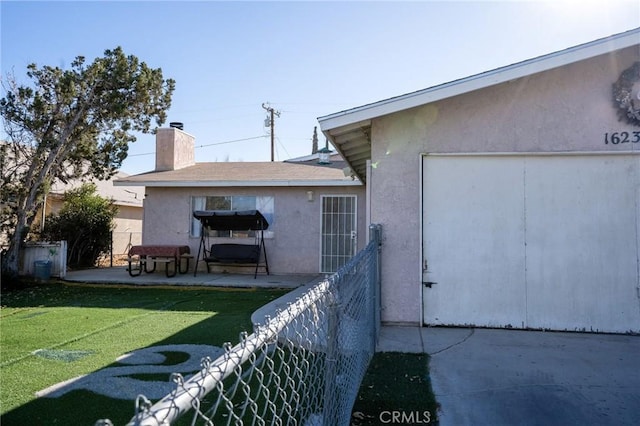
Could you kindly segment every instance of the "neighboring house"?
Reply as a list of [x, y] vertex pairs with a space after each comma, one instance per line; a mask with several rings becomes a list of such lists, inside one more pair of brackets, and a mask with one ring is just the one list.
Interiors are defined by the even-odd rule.
[[[96, 181], [90, 181], [96, 185], [96, 193], [101, 197], [113, 200], [119, 211], [114, 219], [113, 242], [113, 256], [126, 254], [131, 245], [140, 244], [142, 231], [144, 190], [142, 186], [124, 188], [114, 186], [114, 181], [130, 176], [123, 172], [117, 172], [110, 180]], [[63, 204], [63, 197], [65, 192], [80, 186], [84, 182], [78, 181], [73, 181], [66, 184], [58, 183], [54, 184], [46, 198], [45, 207], [45, 216], [59, 211]], [[33, 226], [40, 226], [40, 221]]]
[[[259, 209], [269, 222], [269, 227], [264, 236], [270, 272], [277, 274], [300, 274], [333, 272], [360, 249], [364, 247], [367, 237], [365, 210], [365, 188], [359, 180], [352, 178], [345, 162], [338, 155], [328, 164], [318, 164], [318, 154], [286, 162], [218, 162], [196, 163], [194, 159], [195, 138], [177, 127], [158, 129], [156, 137], [156, 166], [154, 171], [116, 180], [115, 186], [145, 186], [144, 217], [142, 240], [143, 244], [172, 244], [189, 245], [193, 255], [197, 254], [200, 242], [200, 223], [192, 217], [195, 210], [236, 210]], [[210, 236], [210, 242], [248, 242], [254, 240], [240, 235], [226, 234]]]
[[[383, 227], [382, 274], [382, 318], [384, 322], [444, 325], [640, 333], [640, 94], [640, 29], [631, 31], [438, 86], [319, 118], [320, 128], [368, 188], [368, 218]], [[628, 112], [636, 118], [621, 118]]]
[[[119, 210], [114, 220], [113, 243], [113, 255], [125, 254], [131, 244], [140, 244], [142, 227], [143, 209], [144, 187], [115, 188], [113, 184], [114, 179], [124, 178], [129, 175], [118, 171], [111, 179], [100, 181], [96, 180], [92, 181], [97, 187], [97, 194], [104, 198], [112, 199]], [[77, 179], [64, 183], [56, 181], [46, 195], [43, 207], [39, 209], [31, 229], [35, 231], [41, 230], [46, 220], [46, 216], [52, 213], [57, 213], [63, 205], [63, 196], [66, 191], [80, 187], [85, 181], [81, 179]], [[8, 246], [8, 237], [0, 233], [0, 247]], [[12, 156], [7, 154], [5, 161], [11, 166], [16, 164]], [[0, 163], [0, 167], [8, 167], [7, 164]], [[0, 144], [10, 144], [5, 141], [0, 141]], [[7, 201], [1, 200], [0, 207]]]

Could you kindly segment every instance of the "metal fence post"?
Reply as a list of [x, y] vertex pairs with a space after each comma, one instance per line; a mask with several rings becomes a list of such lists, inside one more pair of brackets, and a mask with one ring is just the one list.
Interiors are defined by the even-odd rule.
[[335, 281], [331, 279], [331, 289], [328, 296], [327, 317], [327, 349], [325, 366], [326, 366], [325, 374], [323, 414], [323, 426], [327, 426], [336, 424], [337, 418], [338, 404], [337, 397], [340, 397], [336, 391], [337, 387], [337, 370], [338, 350], [339, 314], [337, 298], [335, 292], [336, 290]]
[[370, 236], [370, 241], [375, 241], [376, 249], [374, 256], [374, 269], [373, 274], [374, 278], [372, 281], [371, 286], [373, 318], [374, 324], [373, 331], [374, 335], [372, 341], [374, 353], [377, 344], [381, 322], [381, 262], [382, 240], [382, 228], [380, 224], [371, 224], [369, 228]]
[[113, 231], [110, 231], [110, 245], [109, 249], [110, 255], [110, 267], [113, 267], [113, 259], [114, 255], [113, 251], [114, 251]]

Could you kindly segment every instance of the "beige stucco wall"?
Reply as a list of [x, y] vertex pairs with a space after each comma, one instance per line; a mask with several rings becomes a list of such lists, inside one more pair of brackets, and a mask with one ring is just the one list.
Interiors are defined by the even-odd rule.
[[[212, 188], [147, 188], [145, 201], [143, 235], [143, 244], [188, 244], [195, 256], [201, 239], [190, 237], [191, 200], [192, 196], [235, 195], [274, 196], [274, 222], [268, 229], [273, 232], [273, 237], [265, 240], [270, 272], [274, 274], [306, 274], [319, 272], [321, 195], [357, 195], [358, 205], [358, 250], [366, 245], [367, 229], [365, 214], [365, 191], [363, 186], [347, 187], [241, 188], [216, 189]], [[313, 191], [313, 201], [308, 201], [307, 191]]]
[[640, 144], [604, 144], [605, 133], [640, 130], [618, 120], [612, 97], [612, 85], [624, 70], [640, 59], [638, 48], [634, 47], [622, 51], [505, 83], [377, 119], [372, 122], [372, 167], [367, 182], [371, 191], [371, 222], [383, 224], [382, 293], [382, 320], [386, 322], [417, 323], [421, 320], [421, 166], [423, 153], [522, 152], [575, 152], [636, 150]]
[[179, 129], [171, 127], [172, 128], [161, 128], [157, 130], [156, 137], [156, 171], [175, 170], [190, 166], [195, 164], [195, 153], [194, 149], [195, 143], [195, 137]]
[[127, 254], [129, 248], [133, 245], [137, 245], [141, 244], [143, 216], [143, 211], [142, 207], [118, 205], [118, 214], [114, 220], [113, 241], [113, 255]]

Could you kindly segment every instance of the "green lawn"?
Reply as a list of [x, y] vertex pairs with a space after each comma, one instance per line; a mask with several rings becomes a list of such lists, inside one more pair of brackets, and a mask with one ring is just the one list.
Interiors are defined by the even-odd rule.
[[[109, 418], [116, 424], [125, 424], [134, 415], [134, 398], [116, 399], [82, 389], [71, 390], [61, 396], [36, 398], [36, 393], [61, 382], [109, 367], [114, 367], [112, 376], [123, 368], [133, 369], [144, 361], [116, 362], [117, 358], [131, 351], [149, 347], [163, 348], [164, 359], [152, 361], [154, 365], [139, 369], [138, 377], [142, 380], [157, 380], [167, 383], [172, 367], [186, 361], [187, 355], [174, 345], [199, 344], [219, 347], [225, 342], [237, 343], [240, 331], [253, 330], [249, 315], [259, 307], [284, 294], [284, 290], [225, 290], [199, 287], [183, 289], [72, 285], [56, 283], [29, 286], [25, 289], [2, 292], [0, 316], [0, 422], [3, 426], [58, 424], [65, 425], [92, 424], [100, 418]], [[126, 394], [116, 386], [127, 386], [122, 380], [102, 374], [95, 377], [115, 393]]]
[[370, 364], [353, 407], [352, 426], [374, 426], [382, 424], [423, 425], [432, 424], [437, 424], [438, 406], [431, 388], [428, 365], [429, 357], [425, 354], [392, 353], [376, 353]]
[[[287, 290], [191, 288], [162, 288], [103, 285], [79, 285], [55, 282], [44, 284], [31, 284], [19, 290], [3, 291], [0, 303], [0, 425], [93, 425], [97, 419], [108, 418], [116, 425], [125, 424], [134, 414], [134, 400], [141, 387], [153, 402], [174, 388], [168, 380], [171, 372], [182, 371], [186, 373], [198, 370], [200, 360], [205, 354], [215, 358], [216, 350], [226, 342], [237, 343], [240, 332], [253, 330], [249, 315], [261, 306], [283, 295]], [[376, 354], [366, 376], [354, 408], [353, 425], [374, 425], [392, 415], [391, 411], [402, 411], [425, 424], [424, 411], [429, 411], [434, 424], [436, 407], [428, 378], [428, 359], [426, 355], [392, 354]], [[151, 382], [160, 387], [155, 396], [148, 393], [146, 386]], [[124, 359], [117, 358], [135, 351], [134, 355]], [[59, 388], [51, 387], [62, 382]]]

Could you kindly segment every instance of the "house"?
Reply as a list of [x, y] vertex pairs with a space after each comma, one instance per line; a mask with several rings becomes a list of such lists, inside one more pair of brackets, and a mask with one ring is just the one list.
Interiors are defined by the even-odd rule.
[[[97, 181], [92, 181], [96, 186], [96, 194], [104, 198], [109, 199], [117, 206], [118, 211], [113, 220], [112, 242], [110, 252], [100, 262], [112, 263], [118, 260], [122, 261], [131, 245], [139, 244], [141, 234], [143, 210], [142, 205], [143, 187], [131, 187], [127, 189], [113, 187], [114, 178], [129, 176], [119, 171], [115, 176], [107, 180]], [[34, 230], [43, 228], [49, 215], [59, 212], [64, 204], [64, 192], [80, 187], [82, 180], [74, 180], [66, 183], [57, 182], [52, 185], [44, 200], [43, 206], [38, 211], [36, 220], [32, 226]], [[47, 252], [53, 243], [29, 242], [21, 253], [20, 268], [20, 275], [31, 275], [36, 274], [35, 260], [42, 260], [43, 254]], [[54, 264], [52, 271], [52, 276], [65, 277], [67, 260], [66, 252], [61, 260], [58, 256], [53, 256]]]
[[[114, 181], [125, 178], [130, 175], [120, 171], [108, 180], [92, 181], [96, 186], [96, 194], [104, 198], [112, 200], [119, 210], [114, 220], [114, 225], [112, 243], [113, 256], [126, 254], [128, 249], [132, 245], [140, 244], [142, 227], [144, 188], [140, 186], [124, 188], [114, 186]], [[64, 193], [81, 185], [81, 181], [72, 181], [65, 184], [58, 182], [53, 185], [45, 200], [44, 208], [45, 216], [57, 212], [62, 208]]]
[[[282, 162], [195, 162], [195, 137], [182, 130], [182, 124], [172, 123], [172, 127], [158, 129], [156, 136], [156, 163], [153, 171], [120, 179], [115, 182], [115, 186], [145, 186], [142, 244], [170, 244], [189, 245], [192, 255], [199, 251], [201, 232], [200, 223], [192, 216], [195, 210], [247, 210], [258, 209], [267, 219], [269, 226], [264, 235], [270, 273], [279, 274], [332, 273], [365, 245], [367, 234], [365, 211], [365, 187], [359, 180], [352, 178], [345, 162], [336, 154], [328, 164], [319, 163], [318, 155]], [[249, 243], [254, 239], [238, 233], [213, 234], [209, 241], [217, 243]], [[225, 266], [223, 270], [242, 272]]]
[[318, 118], [321, 129], [368, 189], [367, 218], [383, 226], [382, 275], [382, 321], [394, 323], [640, 333], [640, 28], [467, 78]]
[[[96, 180], [90, 181], [96, 185], [96, 193], [101, 197], [112, 200], [118, 208], [118, 212], [114, 220], [114, 224], [112, 250], [114, 255], [125, 254], [130, 244], [140, 244], [142, 224], [144, 187], [115, 188], [113, 184], [114, 180], [129, 176], [122, 172], [118, 172], [108, 180]], [[74, 179], [65, 183], [57, 180], [52, 184], [44, 198], [43, 206], [38, 211], [32, 227], [34, 231], [42, 230], [48, 215], [59, 212], [63, 205], [65, 192], [79, 187], [87, 181], [83, 179]], [[17, 163], [9, 150], [5, 152], [7, 164], [0, 163], [0, 169], [9, 168]], [[8, 246], [8, 236], [0, 232], [0, 247]], [[0, 141], [0, 144], [8, 146], [10, 142]], [[3, 204], [8, 200], [2, 200]]]

